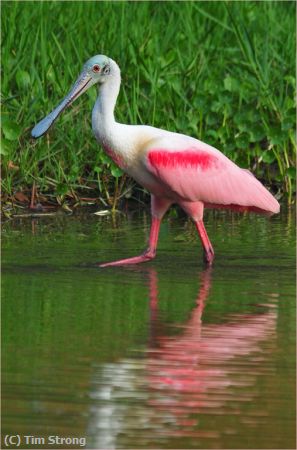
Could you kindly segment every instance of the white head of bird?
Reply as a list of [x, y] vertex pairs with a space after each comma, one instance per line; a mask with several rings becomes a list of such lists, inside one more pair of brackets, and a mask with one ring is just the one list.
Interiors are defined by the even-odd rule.
[[[96, 55], [88, 60], [85, 64], [81, 73], [70, 91], [57, 107], [33, 128], [31, 133], [34, 138], [39, 138], [48, 131], [60, 114], [88, 89], [99, 82], [101, 89], [108, 80], [112, 86], [114, 94], [110, 99], [109, 108], [106, 114], [110, 111], [113, 118], [113, 111], [120, 84], [120, 70], [117, 64], [112, 59], [102, 55]], [[101, 95], [105, 95], [103, 91]]]

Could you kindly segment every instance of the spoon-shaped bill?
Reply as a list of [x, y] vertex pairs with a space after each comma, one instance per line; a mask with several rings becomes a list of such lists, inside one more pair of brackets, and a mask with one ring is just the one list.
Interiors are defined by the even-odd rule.
[[60, 111], [57, 111], [58, 108], [57, 108], [54, 110], [49, 114], [34, 127], [31, 132], [32, 137], [36, 139], [40, 137], [47, 132], [47, 131], [51, 126], [62, 110], [61, 108]]
[[37, 124], [34, 127], [31, 132], [32, 137], [36, 139], [40, 137], [47, 132], [54, 122], [65, 108], [67, 107], [77, 98], [91, 86], [94, 82], [92, 84], [92, 77], [85, 72], [83, 72], [79, 77], [71, 90], [68, 94], [55, 109]]

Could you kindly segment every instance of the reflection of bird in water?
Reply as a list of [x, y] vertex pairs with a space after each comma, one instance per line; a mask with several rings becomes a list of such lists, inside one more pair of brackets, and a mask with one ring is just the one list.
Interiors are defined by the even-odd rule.
[[[149, 403], [152, 407], [166, 411], [166, 415], [171, 414], [175, 419], [175, 425], [183, 425], [178, 430], [178, 436], [186, 434], [201, 436], [201, 430], [190, 431], [198, 420], [193, 418], [192, 413], [200, 413], [209, 408], [214, 408], [222, 412], [232, 388], [236, 387], [254, 385], [256, 373], [238, 372], [238, 365], [244, 364], [244, 358], [252, 353], [257, 354], [258, 361], [262, 341], [271, 340], [275, 332], [276, 312], [268, 312], [261, 314], [234, 315], [227, 323], [211, 324], [203, 324], [201, 320], [206, 301], [211, 287], [211, 267], [201, 273], [201, 283], [195, 306], [187, 323], [180, 327], [181, 333], [177, 336], [154, 335], [153, 346], [147, 350], [148, 357], [147, 368], [148, 384], [153, 391]], [[155, 321], [157, 316], [157, 302], [156, 273], [151, 273], [150, 298]], [[251, 392], [244, 400], [251, 400]]]
[[[95, 400], [92, 410], [89, 432], [94, 437], [97, 448], [125, 447], [125, 438], [131, 443], [131, 436], [135, 436], [135, 445], [156, 442], [161, 439], [170, 439], [175, 436], [219, 439], [219, 432], [215, 429], [200, 429], [198, 419], [200, 414], [240, 414], [240, 403], [249, 401], [253, 398], [252, 388], [261, 372], [265, 355], [260, 347], [263, 342], [271, 344], [275, 335], [276, 313], [272, 311], [259, 314], [236, 314], [222, 324], [205, 324], [201, 321], [204, 309], [211, 287], [211, 267], [201, 273], [201, 282], [195, 305], [188, 321], [178, 327], [180, 334], [167, 336], [158, 317], [158, 284], [157, 273], [153, 268], [149, 268], [150, 324], [151, 328], [149, 345], [141, 359], [125, 359], [113, 364], [107, 364], [98, 370], [91, 397]], [[254, 372], [249, 373], [246, 369], [251, 364]]]

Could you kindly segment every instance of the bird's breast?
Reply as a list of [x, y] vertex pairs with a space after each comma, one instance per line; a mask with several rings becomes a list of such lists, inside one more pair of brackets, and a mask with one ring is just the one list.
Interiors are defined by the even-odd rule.
[[113, 160], [115, 164], [121, 168], [123, 170], [127, 170], [127, 164], [123, 157], [118, 153], [113, 150], [112, 148], [105, 144], [103, 144], [103, 147], [106, 154]]

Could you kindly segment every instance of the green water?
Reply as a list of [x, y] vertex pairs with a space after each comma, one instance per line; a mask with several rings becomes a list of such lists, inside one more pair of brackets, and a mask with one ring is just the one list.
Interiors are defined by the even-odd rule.
[[[18, 435], [21, 440], [20, 448], [59, 448], [48, 443], [49, 436], [86, 438], [85, 448], [112, 449], [168, 448], [213, 449], [295, 448], [295, 234], [294, 212], [285, 210], [280, 214], [269, 219], [253, 215], [207, 212], [206, 225], [216, 253], [215, 266], [210, 270], [205, 270], [202, 263], [202, 252], [192, 224], [184, 219], [165, 219], [161, 229], [157, 260], [129, 268], [97, 268], [94, 263], [135, 255], [144, 248], [149, 229], [149, 215], [136, 212], [127, 217], [103, 218], [90, 214], [80, 216], [13, 220], [2, 224], [2, 440], [7, 435]], [[72, 440], [72, 444], [60, 448], [82, 448]]]

